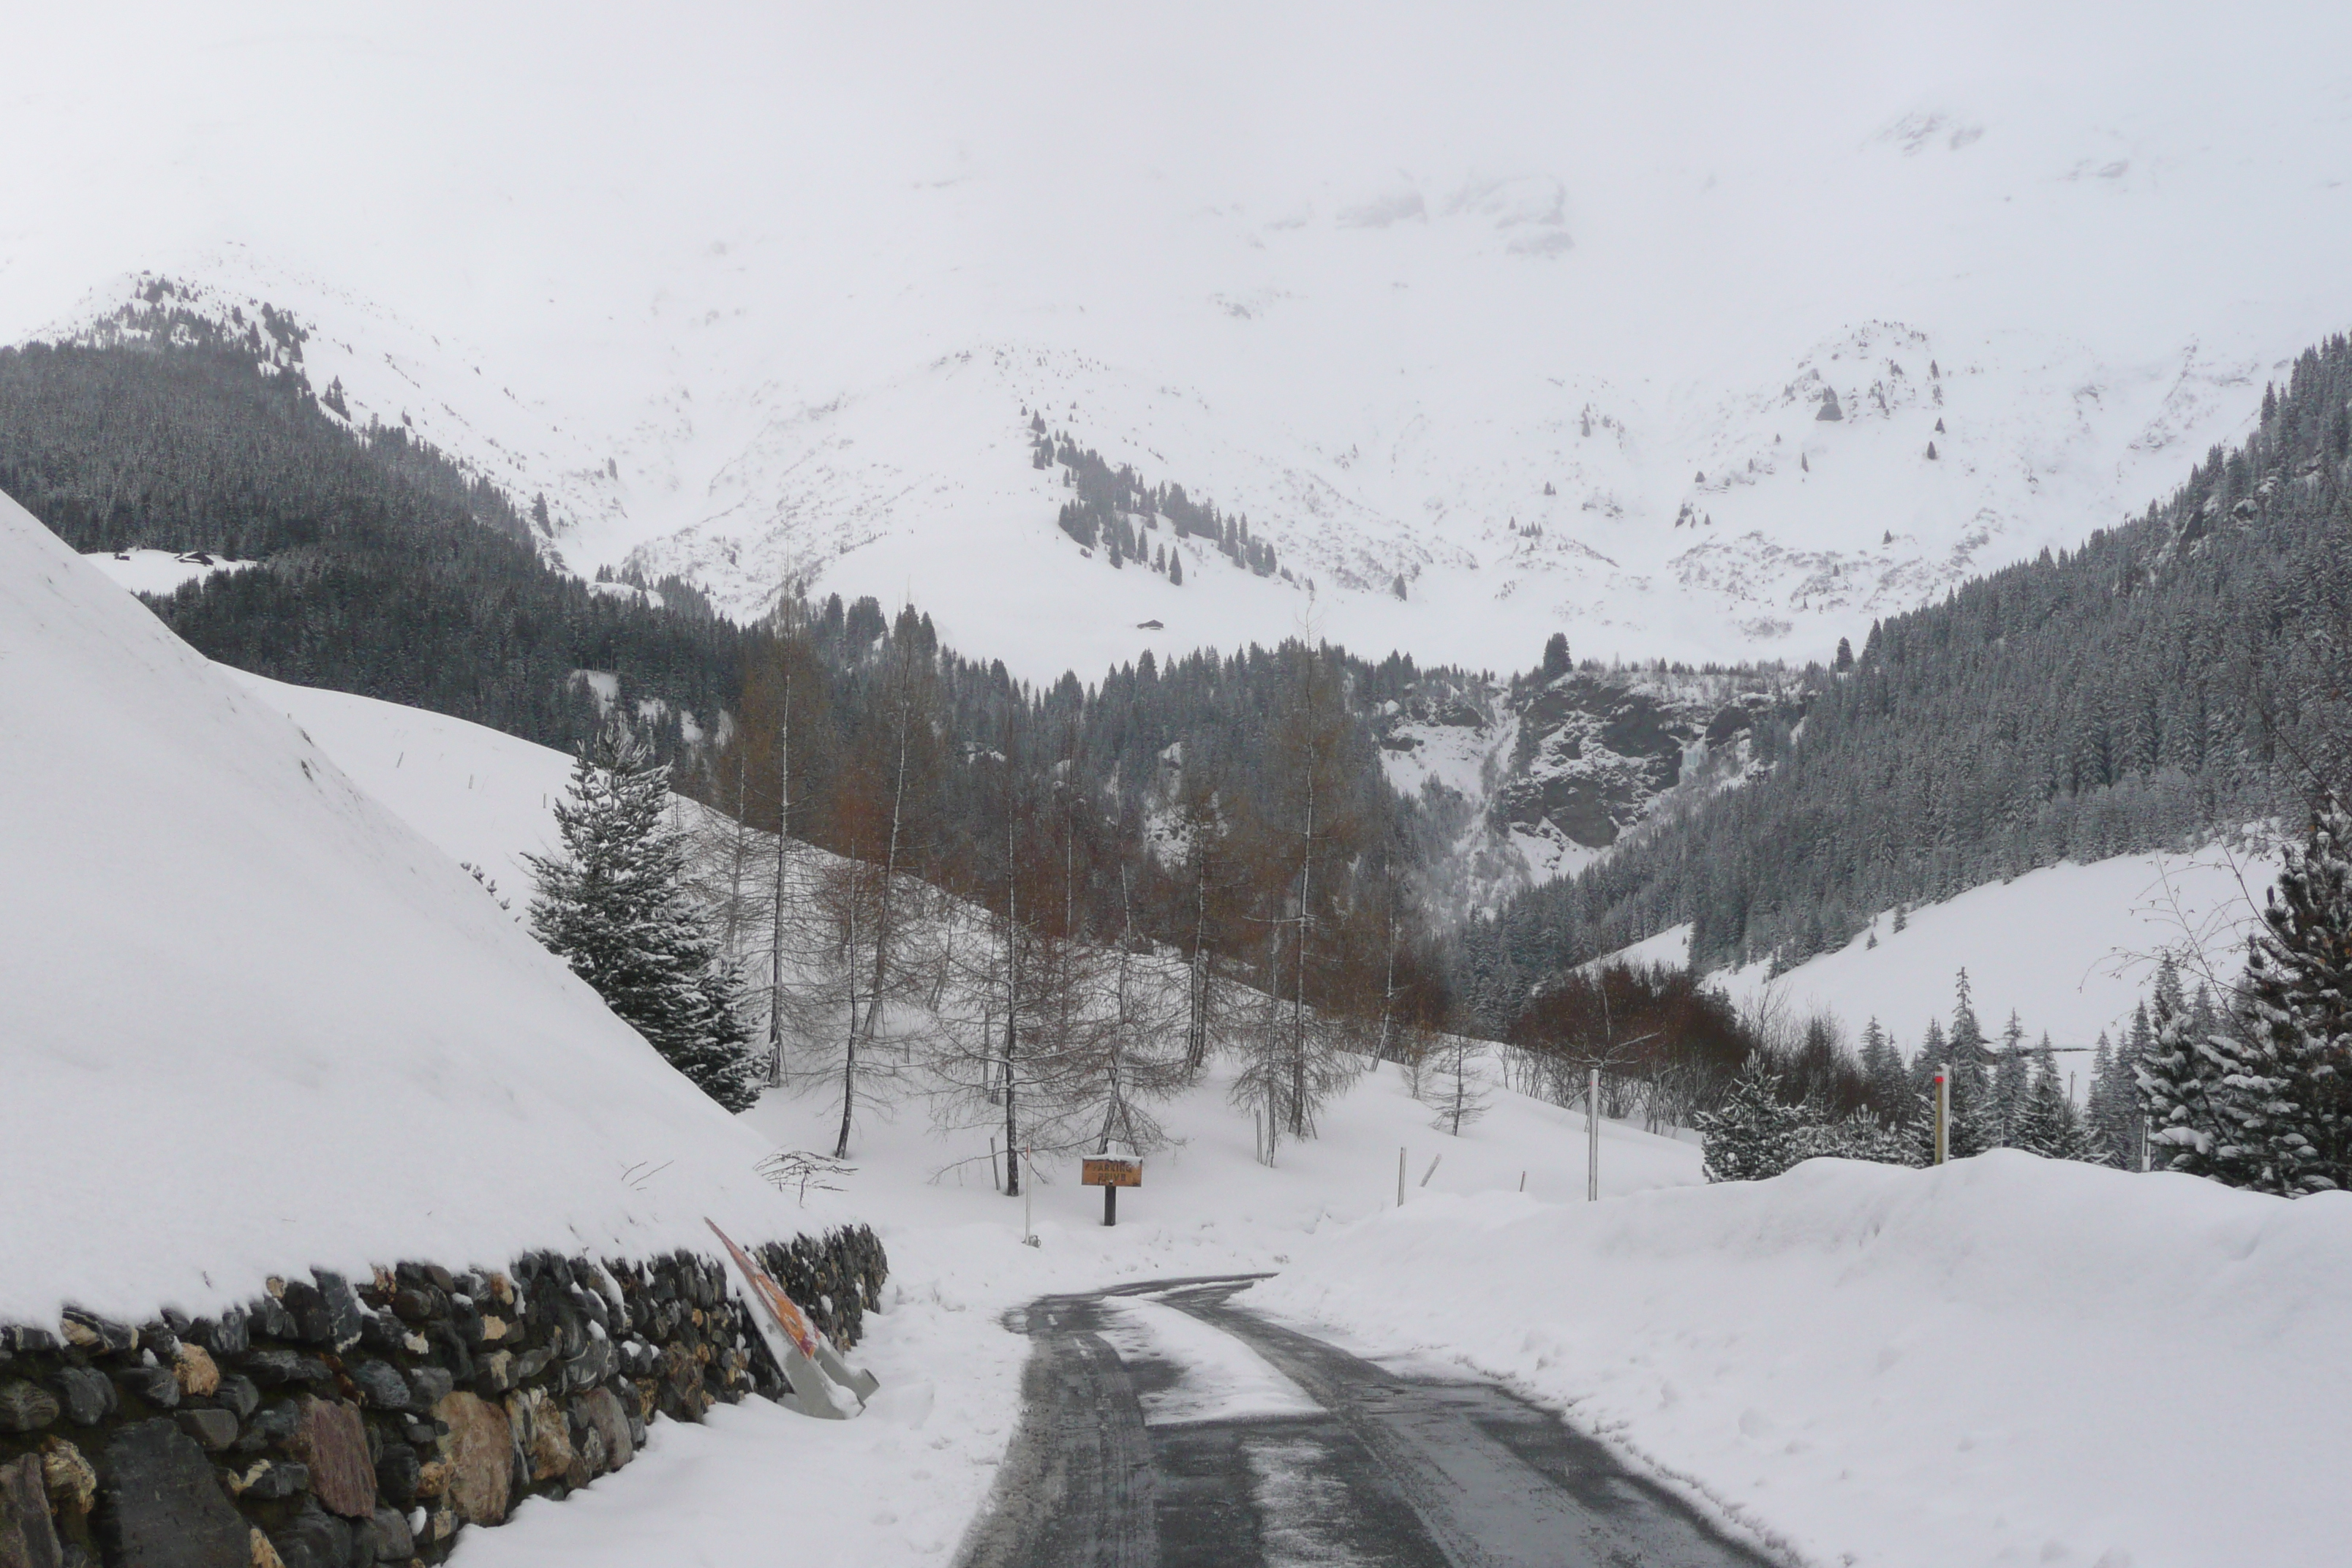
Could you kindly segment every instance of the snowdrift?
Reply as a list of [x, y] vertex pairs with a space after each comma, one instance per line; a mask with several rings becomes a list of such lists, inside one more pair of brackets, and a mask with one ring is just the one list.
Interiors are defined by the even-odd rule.
[[2352, 1526], [2352, 1499], [2339, 1483], [2352, 1451], [2342, 1420], [2352, 1382], [2341, 1348], [2352, 1330], [2352, 1197], [2287, 1203], [2175, 1175], [2134, 1175], [2001, 1151], [1931, 1172], [1816, 1160], [1770, 1182], [1648, 1192], [1593, 1205], [1550, 1206], [1507, 1194], [1426, 1201], [1321, 1238], [1244, 1301], [1350, 1331], [1381, 1352], [1438, 1355], [1505, 1377], [1644, 1460], [1738, 1524], [1812, 1561], [1930, 1566], [2021, 1562], [2126, 1568], [2332, 1559]]
[[254, 1296], [267, 1275], [321, 1266], [350, 1273], [407, 1257], [496, 1267], [529, 1248], [564, 1248], [634, 1258], [680, 1246], [707, 1249], [706, 1214], [745, 1238], [777, 1238], [825, 1222], [763, 1186], [750, 1168], [766, 1146], [677, 1074], [445, 855], [361, 790], [282, 713], [198, 656], [12, 501], [0, 500], [0, 859], [9, 884], [0, 922], [0, 1320], [51, 1321], [66, 1300], [141, 1320], [163, 1302], [197, 1313]]

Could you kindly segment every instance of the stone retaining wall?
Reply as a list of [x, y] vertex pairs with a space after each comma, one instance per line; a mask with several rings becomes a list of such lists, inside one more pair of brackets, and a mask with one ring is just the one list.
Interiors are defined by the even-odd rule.
[[[524, 1495], [559, 1498], [631, 1461], [655, 1413], [695, 1421], [717, 1403], [784, 1393], [782, 1379], [719, 1259], [682, 1252], [640, 1264], [533, 1254], [496, 1273], [404, 1263], [358, 1283], [329, 1272], [277, 1281], [247, 1309], [194, 1321], [171, 1310], [139, 1327], [70, 1310], [56, 1327], [0, 1326], [0, 1568], [352, 1568], [443, 1562], [463, 1526], [501, 1523]], [[882, 1246], [861, 1226], [755, 1249], [762, 1263], [839, 1346], [854, 1346], [887, 1273]]]

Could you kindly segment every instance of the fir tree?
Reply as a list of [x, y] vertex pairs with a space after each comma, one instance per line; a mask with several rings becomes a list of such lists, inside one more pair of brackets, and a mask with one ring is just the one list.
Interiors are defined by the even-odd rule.
[[1759, 1180], [1777, 1175], [1804, 1157], [1800, 1136], [1806, 1120], [1801, 1110], [1781, 1102], [1780, 1079], [1760, 1054], [1750, 1058], [1718, 1110], [1701, 1114], [1694, 1122], [1704, 1138], [1704, 1173], [1709, 1182]]
[[[2126, 1170], [2137, 1170], [2138, 1107], [2125, 1054], [2115, 1049], [2105, 1031], [2099, 1035], [2093, 1057], [2090, 1083], [2084, 1117], [2085, 1132], [2099, 1162]], [[2145, 1026], [2144, 1006], [2137, 1015], [2141, 1026]]]
[[1908, 1121], [1913, 1099], [1906, 1084], [1902, 1058], [1893, 1041], [1874, 1016], [1869, 1019], [1863, 1035], [1860, 1059], [1873, 1109], [1899, 1125]]
[[717, 945], [686, 892], [684, 839], [665, 822], [669, 774], [635, 737], [608, 726], [593, 747], [579, 752], [565, 799], [554, 808], [563, 849], [552, 857], [527, 856], [539, 884], [530, 912], [532, 931], [663, 1057], [731, 1112], [757, 1100], [756, 1068], [736, 1005], [737, 980], [718, 960]]
[[2054, 1063], [2054, 1056], [2045, 1048], [2038, 1056], [2033, 1074], [2011, 1128], [2011, 1145], [2046, 1158], [2105, 1163], [2103, 1151], [2097, 1148], [2075, 1110]]
[[2231, 1064], [2210, 1041], [2210, 1000], [2200, 992], [2200, 1006], [2193, 1009], [2184, 1000], [2177, 964], [2168, 954], [2160, 964], [2149, 1014], [2155, 1037], [2137, 1065], [2136, 1079], [2142, 1111], [2149, 1124], [2150, 1165], [2226, 1181], [2235, 1162], [2235, 1142], [2224, 1137], [2224, 1119], [2219, 1100], [2227, 1092], [2221, 1081]]
[[1987, 1139], [1991, 1146], [2018, 1146], [2017, 1129], [2025, 1110], [2031, 1089], [2029, 1064], [2023, 1047], [2024, 1026], [2013, 1009], [2005, 1026], [2000, 1050], [1994, 1066]]
[[2228, 1082], [2227, 1110], [2249, 1163], [2249, 1184], [2291, 1195], [2352, 1186], [2352, 816], [2332, 796], [2316, 814], [2305, 846], [2287, 847], [2280, 877], [2252, 937], [2244, 991], [2247, 1034], [2237, 1073]]

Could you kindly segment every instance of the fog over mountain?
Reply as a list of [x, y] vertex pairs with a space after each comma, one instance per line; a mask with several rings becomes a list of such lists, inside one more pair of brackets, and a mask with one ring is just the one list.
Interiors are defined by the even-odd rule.
[[[200, 311], [292, 311], [311, 384], [341, 384], [352, 420], [400, 423], [548, 511], [548, 546], [572, 567], [683, 574], [744, 615], [793, 582], [925, 605], [949, 642], [1039, 679], [1135, 655], [1312, 630], [1366, 650], [1515, 668], [1563, 627], [1580, 656], [1807, 658], [1973, 574], [2084, 538], [2161, 493], [2211, 444], [2241, 436], [2282, 361], [2341, 321], [2328, 288], [2352, 257], [2338, 154], [2352, 114], [2344, 16], [2258, 5], [2215, 22], [2189, 7], [1968, 6], [1905, 15], [1813, 1], [1785, 8], [1198, 6], [1154, 19], [1066, 5], [860, 7], [856, 16], [708, 5], [653, 26], [623, 10], [485, 19], [466, 7], [328, 17], [291, 5], [45, 13], [11, 21], [38, 58], [80, 62], [0, 101], [0, 342], [85, 331], [165, 278]], [[1277, 563], [1262, 575], [1152, 517], [1121, 571], [1055, 526], [1065, 472], [1032, 465], [1034, 416], [1053, 434], [1247, 521]]]

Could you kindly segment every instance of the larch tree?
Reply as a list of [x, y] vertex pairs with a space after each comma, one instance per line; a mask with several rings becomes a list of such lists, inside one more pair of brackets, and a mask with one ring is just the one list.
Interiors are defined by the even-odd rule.
[[1294, 642], [1282, 650], [1290, 668], [1268, 755], [1275, 802], [1258, 837], [1256, 858], [1267, 947], [1265, 995], [1233, 1096], [1265, 1113], [1269, 1154], [1284, 1132], [1296, 1139], [1313, 1135], [1318, 1108], [1355, 1074], [1344, 1053], [1358, 1042], [1359, 1028], [1334, 1004], [1343, 1000], [1337, 980], [1343, 965], [1329, 903], [1358, 829], [1344, 786], [1350, 721], [1341, 671], [1330, 655]]

